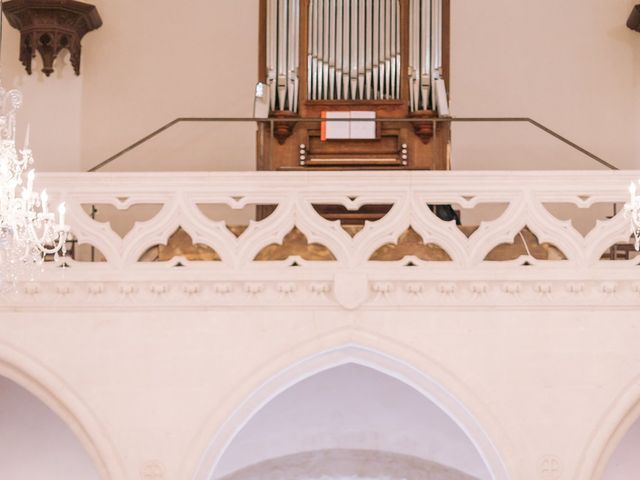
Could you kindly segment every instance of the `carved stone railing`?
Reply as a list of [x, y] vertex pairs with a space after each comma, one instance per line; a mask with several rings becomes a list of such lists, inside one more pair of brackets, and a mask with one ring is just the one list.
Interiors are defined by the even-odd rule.
[[[467, 302], [535, 303], [552, 297], [561, 302], [593, 303], [593, 296], [634, 304], [640, 300], [639, 257], [631, 255], [629, 260], [613, 261], [615, 245], [629, 244], [629, 225], [621, 213], [607, 219], [626, 199], [626, 185], [640, 174], [616, 172], [370, 172], [250, 173], [136, 174], [47, 174], [39, 178], [54, 200], [66, 201], [69, 223], [78, 244], [91, 249], [92, 263], [80, 257], [65, 259], [64, 269], [50, 263], [35, 281], [18, 287], [14, 302], [29, 294], [103, 297], [106, 304], [116, 298], [143, 296], [151, 303], [160, 299], [178, 304], [189, 298], [197, 303], [221, 305], [256, 304], [339, 304], [352, 309], [367, 302], [393, 304], [420, 303], [441, 304], [457, 297]], [[341, 206], [353, 211], [367, 205], [388, 206], [387, 214], [360, 227], [349, 227], [322, 217], [313, 206]], [[427, 205], [453, 205], [455, 209], [470, 210], [481, 205], [496, 206], [495, 218], [469, 226], [440, 220]], [[571, 221], [550, 213], [560, 204], [573, 208], [577, 216], [588, 215], [593, 206], [604, 205], [609, 215], [601, 215], [589, 231], [575, 229]], [[118, 216], [126, 217], [130, 207], [149, 206], [145, 219], [119, 235], [112, 227]], [[246, 215], [248, 225], [228, 224], [210, 213], [219, 208], [237, 212], [249, 205], [256, 207]], [[111, 205], [114, 213], [110, 223], [90, 217], [91, 205]], [[188, 253], [168, 248], [177, 231], [194, 242]], [[184, 253], [170, 259], [166, 252]]]

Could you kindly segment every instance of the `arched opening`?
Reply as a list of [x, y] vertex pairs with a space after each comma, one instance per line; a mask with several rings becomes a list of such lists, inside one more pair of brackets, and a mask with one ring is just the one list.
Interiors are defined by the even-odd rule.
[[597, 421], [591, 438], [582, 454], [579, 464], [577, 478], [583, 478], [591, 480], [614, 480], [620, 478], [635, 478], [638, 464], [634, 458], [630, 458], [629, 453], [633, 454], [640, 446], [640, 384], [638, 377], [634, 377], [615, 399], [613, 403], [607, 408], [605, 414]]
[[29, 480], [43, 478], [50, 480], [100, 480], [100, 475], [91, 458], [78, 439], [64, 421], [39, 399], [22, 387], [8, 378], [0, 376], [0, 478], [15, 480]]
[[[102, 480], [121, 480], [125, 478], [122, 462], [104, 428], [98, 420], [95, 414], [89, 407], [63, 380], [36, 359], [29, 356], [7, 343], [0, 342], [0, 377], [13, 384], [20, 387], [29, 397], [42, 403], [72, 432], [92, 461]], [[48, 475], [40, 478], [54, 478]], [[4, 425], [0, 423], [0, 430]]]
[[320, 371], [290, 386], [262, 406], [237, 433], [224, 451], [208, 478], [212, 480], [287, 480], [310, 479], [334, 480], [351, 479], [390, 479], [487, 480], [494, 478], [481, 454], [464, 430], [438, 405], [410, 385], [377, 369], [351, 362]]
[[640, 419], [637, 419], [626, 432], [610, 456], [603, 473], [601, 480], [626, 480], [637, 477], [640, 470], [640, 457], [638, 453], [640, 450]]

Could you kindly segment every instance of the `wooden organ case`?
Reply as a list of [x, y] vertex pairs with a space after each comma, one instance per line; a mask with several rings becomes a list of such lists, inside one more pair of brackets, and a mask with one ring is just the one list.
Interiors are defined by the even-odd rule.
[[[263, 103], [263, 115], [275, 120], [272, 131], [268, 124], [262, 123], [258, 138], [258, 170], [328, 169], [448, 169], [450, 124], [431, 120], [449, 115], [447, 92], [449, 67], [449, 0], [261, 0], [261, 41], [259, 65], [260, 80], [255, 101]], [[373, 118], [393, 120], [374, 123], [346, 118]], [[344, 119], [336, 121], [318, 121], [319, 118]]]

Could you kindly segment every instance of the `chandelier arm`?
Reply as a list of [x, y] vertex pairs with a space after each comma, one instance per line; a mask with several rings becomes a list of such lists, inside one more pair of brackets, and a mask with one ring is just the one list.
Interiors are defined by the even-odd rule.
[[[29, 144], [29, 127], [27, 130], [24, 145], [20, 150], [16, 146], [16, 113], [22, 102], [22, 94], [16, 89], [7, 91], [0, 84], [0, 175], [0, 289], [5, 288], [7, 284], [13, 285], [22, 278], [22, 273], [26, 273], [31, 279], [33, 266], [43, 263], [48, 255], [54, 255], [54, 261], [58, 261], [58, 253], [66, 254], [65, 248], [70, 229], [64, 222], [64, 205], [60, 205], [58, 214], [48, 211], [48, 198], [45, 191], [39, 192], [33, 190], [35, 170], [26, 171], [34, 160]], [[0, 0], [0, 16], [2, 13], [2, 0]], [[2, 37], [0, 30], [0, 49]]]

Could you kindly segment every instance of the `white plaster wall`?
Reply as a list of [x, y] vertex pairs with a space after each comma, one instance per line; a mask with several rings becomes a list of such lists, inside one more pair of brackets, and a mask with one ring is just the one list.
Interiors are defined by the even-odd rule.
[[66, 51], [58, 57], [54, 65], [55, 71], [48, 79], [41, 71], [42, 65], [40, 56], [36, 57], [32, 64], [33, 74], [29, 77], [19, 60], [19, 33], [11, 27], [3, 15], [3, 24], [0, 79], [5, 89], [18, 88], [23, 92], [23, 104], [17, 115], [18, 125], [18, 146], [22, 145], [28, 123], [31, 128], [30, 144], [34, 154], [36, 171], [81, 171], [81, 148], [82, 98], [84, 75], [77, 78], [69, 61], [69, 55]]
[[512, 479], [543, 479], [541, 473], [548, 455], [558, 459], [564, 479], [592, 480], [589, 470], [606, 445], [593, 441], [598, 434], [606, 439], [627, 412], [611, 415], [612, 404], [638, 377], [640, 330], [637, 309], [556, 307], [548, 305], [537, 308], [460, 308], [376, 310], [246, 308], [242, 310], [185, 308], [138, 308], [125, 296], [109, 311], [98, 311], [90, 306], [42, 311], [2, 311], [0, 342], [15, 345], [71, 388], [104, 429], [104, 437], [114, 445], [127, 476], [108, 479], [138, 478], [143, 467], [152, 461], [163, 465], [165, 479], [191, 480], [213, 438], [248, 397], [273, 376], [311, 356], [343, 345], [358, 344], [396, 359], [432, 379], [460, 402], [496, 448]]
[[298, 383], [275, 398], [256, 414], [233, 440], [214, 473], [214, 477], [219, 478], [237, 470], [269, 459], [306, 451], [337, 449], [359, 449], [384, 451], [410, 455], [451, 467], [484, 480], [490, 480], [490, 474], [476, 449], [458, 425], [436, 405], [414, 389], [394, 378], [364, 366], [349, 364], [324, 371]]
[[98, 480], [99, 476], [88, 455], [72, 432], [59, 417], [54, 414], [45, 404], [21, 387], [4, 377], [0, 377], [0, 478], [10, 480]]
[[608, 463], [603, 475], [602, 480], [628, 480], [636, 477], [640, 471], [640, 436], [640, 421], [636, 421], [625, 435], [619, 445], [615, 450]]
[[[179, 116], [252, 116], [254, 86], [257, 80], [258, 26], [258, 0], [194, 0], [178, 3], [167, 0], [142, 0], [134, 2], [123, 0], [97, 0], [96, 4], [104, 21], [104, 26], [95, 32], [91, 42], [88, 36], [84, 52], [87, 71], [83, 95], [82, 166], [88, 168]], [[116, 168], [126, 170], [186, 170], [243, 170], [255, 168], [255, 126], [240, 127], [234, 126], [217, 127], [207, 124], [179, 126], [138, 152], [117, 163]]]
[[[533, 2], [526, 0], [452, 0], [452, 113], [457, 116], [525, 116], [533, 118], [621, 168], [636, 168], [640, 161], [640, 140], [637, 134], [640, 124], [640, 34], [627, 29], [625, 23], [636, 0], [542, 0]], [[481, 125], [459, 125], [454, 129], [453, 166], [457, 169], [503, 168], [508, 169], [600, 168], [593, 162], [528, 125]]]
[[[33, 144], [40, 170], [85, 170], [178, 116], [244, 116], [252, 114], [252, 93], [257, 76], [258, 0], [192, 0], [181, 5], [167, 0], [95, 0], [105, 25], [84, 37], [82, 75], [77, 79], [68, 65], [46, 80], [40, 73], [28, 78], [18, 60], [18, 33], [7, 26], [2, 47], [3, 78], [6, 84], [22, 85], [26, 96], [21, 121], [29, 119], [33, 127]], [[625, 22], [636, 0], [484, 0], [452, 0], [452, 112], [457, 116], [530, 116], [622, 168], [637, 167], [640, 156], [640, 35], [625, 28]], [[113, 170], [242, 170], [254, 168], [254, 126], [220, 128], [211, 125], [178, 126], [113, 164]], [[457, 169], [497, 168], [512, 169], [592, 168], [597, 165], [528, 125], [457, 125], [454, 131], [453, 166]]]
[[[258, 0], [191, 0], [183, 6], [167, 0], [117, 1], [94, 1], [104, 22], [101, 28], [88, 34], [83, 40], [81, 75], [77, 77], [64, 57], [57, 62], [54, 74], [48, 79], [40, 72], [40, 58], [34, 62], [34, 75], [28, 76], [18, 60], [19, 33], [5, 22], [2, 49], [2, 77], [6, 85], [21, 87], [25, 97], [25, 105], [19, 116], [21, 124], [32, 123], [32, 147], [36, 156], [36, 168], [45, 171], [65, 170], [69, 171], [86, 170], [178, 116], [252, 116], [254, 86], [257, 79], [258, 21]], [[177, 127], [114, 165], [116, 170], [243, 170], [255, 168], [255, 126], [197, 124]]]

